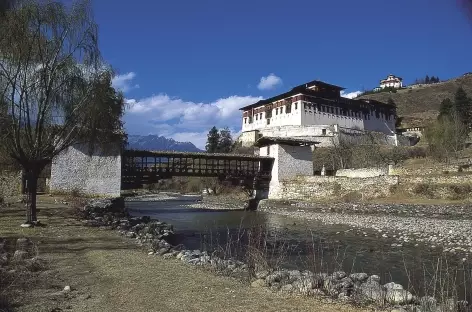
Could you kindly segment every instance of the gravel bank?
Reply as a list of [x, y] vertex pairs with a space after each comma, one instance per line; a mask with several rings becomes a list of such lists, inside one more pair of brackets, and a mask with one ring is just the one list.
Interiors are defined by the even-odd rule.
[[170, 201], [181, 202], [185, 202], [185, 206], [190, 208], [212, 210], [244, 210], [247, 205], [247, 201], [241, 199], [222, 196], [205, 196], [193, 194], [185, 195], [177, 193], [172, 193], [164, 192], [166, 193], [148, 194], [125, 198], [125, 201], [134, 202], [138, 201], [147, 202], [165, 202]]
[[464, 262], [472, 251], [472, 220], [467, 218], [471, 215], [466, 206], [443, 206], [409, 205], [338, 204], [328, 205], [300, 203], [288, 205], [269, 201], [262, 201], [259, 210], [280, 215], [301, 219], [316, 220], [329, 225], [338, 224], [347, 225], [351, 227], [350, 231], [355, 232], [360, 229], [366, 229], [373, 230], [373, 233], [360, 232], [365, 236], [372, 235], [385, 239], [393, 239], [398, 241], [391, 246], [400, 248], [405, 244], [425, 244], [431, 248], [443, 248], [445, 252], [458, 254], [464, 257]]

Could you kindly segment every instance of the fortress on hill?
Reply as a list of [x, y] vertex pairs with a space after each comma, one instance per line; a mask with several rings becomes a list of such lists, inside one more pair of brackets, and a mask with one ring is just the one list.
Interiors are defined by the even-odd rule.
[[398, 139], [395, 132], [396, 114], [396, 106], [374, 100], [360, 99], [349, 99], [341, 96], [342, 87], [316, 80], [294, 87], [289, 91], [241, 108], [242, 113], [242, 133], [239, 139], [243, 146], [253, 145], [260, 137], [283, 137], [313, 139], [319, 142], [319, 146], [330, 146], [341, 133], [353, 133], [360, 134], [368, 132], [376, 133], [377, 137], [381, 137], [386, 144], [397, 145]]

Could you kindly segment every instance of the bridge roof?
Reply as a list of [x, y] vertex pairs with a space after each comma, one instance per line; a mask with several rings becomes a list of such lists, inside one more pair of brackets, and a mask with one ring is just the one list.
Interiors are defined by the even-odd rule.
[[310, 139], [301, 138], [281, 137], [266, 137], [262, 136], [264, 137], [259, 138], [254, 145], [254, 146], [259, 147], [265, 146], [273, 144], [281, 144], [294, 146], [311, 145], [319, 144], [320, 142]]
[[264, 160], [271, 159], [273, 157], [242, 154], [218, 153], [194, 152], [185, 152], [163, 151], [134, 150], [125, 150], [123, 155], [131, 157], [176, 157], [199, 158], [212, 158], [240, 160]]

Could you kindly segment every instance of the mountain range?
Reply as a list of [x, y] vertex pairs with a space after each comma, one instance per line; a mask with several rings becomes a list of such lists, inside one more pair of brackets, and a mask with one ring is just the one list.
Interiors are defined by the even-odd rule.
[[190, 152], [203, 152], [192, 143], [190, 142], [178, 142], [173, 139], [162, 136], [154, 135], [148, 135], [144, 136], [140, 135], [128, 135], [128, 148], [131, 149], [145, 150], [156, 151], [167, 151]]

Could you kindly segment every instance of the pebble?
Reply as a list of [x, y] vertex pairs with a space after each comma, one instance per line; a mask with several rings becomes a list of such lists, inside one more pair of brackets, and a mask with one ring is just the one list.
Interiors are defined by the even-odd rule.
[[309, 207], [310, 209], [303, 212], [298, 212], [272, 201], [266, 203], [261, 200], [260, 210], [271, 213], [301, 219], [316, 220], [328, 225], [346, 225], [356, 229], [356, 234], [365, 237], [370, 236], [365, 229], [370, 229], [380, 233], [384, 232], [380, 237], [393, 239], [399, 243], [392, 243], [392, 247], [402, 247], [403, 243], [407, 244], [414, 243], [416, 247], [421, 243], [433, 248], [451, 246], [456, 253], [472, 252], [472, 238], [470, 234], [472, 230], [472, 208], [456, 205], [418, 205], [396, 204], [358, 204], [354, 208], [353, 204], [345, 203], [322, 204], [316, 203], [294, 203], [298, 207]]

